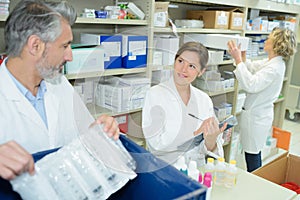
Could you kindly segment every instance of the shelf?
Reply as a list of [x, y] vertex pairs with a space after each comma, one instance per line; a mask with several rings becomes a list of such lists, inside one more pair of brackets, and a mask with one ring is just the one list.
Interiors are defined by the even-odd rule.
[[210, 4], [226, 6], [231, 6], [244, 7], [246, 4], [246, 0], [232, 0], [228, 1], [220, 0], [172, 0], [169, 2], [183, 3], [200, 4]]
[[268, 35], [270, 34], [270, 32], [262, 31], [253, 31], [247, 30], [249, 31], [245, 31], [246, 36], [248, 34], [255, 34]]
[[212, 92], [206, 90], [202, 90], [201, 88], [201, 90], [206, 93], [211, 97], [224, 94], [236, 91], [233, 89], [235, 88], [229, 88], [231, 89], [226, 89], [222, 91]]
[[224, 65], [233, 64], [235, 62], [232, 60], [226, 60], [221, 63], [217, 65]]
[[153, 66], [151, 67], [152, 71], [166, 70], [170, 70], [174, 69], [173, 65], [169, 65], [165, 66]]
[[283, 96], [282, 98], [279, 98], [273, 103], [276, 104], [284, 101], [285, 99]]
[[142, 110], [141, 108], [130, 110], [125, 111], [121, 112], [115, 112], [109, 109], [102, 107], [96, 105], [92, 103], [88, 103], [87, 106], [88, 109], [95, 119], [96, 118], [100, 116], [100, 115], [105, 114], [112, 116], [115, 116], [127, 114], [141, 111]]
[[277, 2], [269, 1], [263, 0], [265, 1], [254, 1], [248, 0], [248, 7], [251, 8], [259, 9], [267, 11], [276, 12], [280, 12], [284, 13], [295, 14], [295, 15], [299, 14], [300, 7], [299, 5], [291, 4], [286, 4]]
[[116, 69], [109, 69], [104, 71], [94, 72], [90, 72], [74, 74], [65, 74], [65, 76], [69, 79], [73, 79], [90, 78], [97, 77], [108, 76], [126, 74], [141, 73], [146, 72], [147, 69], [145, 68], [135, 68], [129, 69], [120, 68]]
[[2, 22], [6, 21], [6, 20], [8, 16], [6, 15], [0, 15], [0, 21], [4, 21]]
[[75, 23], [78, 24], [108, 24], [131, 25], [148, 25], [148, 21], [146, 20], [137, 20], [113, 19], [106, 19], [92, 18], [88, 18], [78, 17]]
[[[176, 28], [176, 32], [179, 33], [210, 33], [227, 34], [240, 34], [243, 32], [238, 30], [220, 29], [214, 29], [196, 28]], [[173, 31], [171, 27], [167, 27], [163, 28], [154, 27], [153, 30], [156, 33], [172, 33]]]

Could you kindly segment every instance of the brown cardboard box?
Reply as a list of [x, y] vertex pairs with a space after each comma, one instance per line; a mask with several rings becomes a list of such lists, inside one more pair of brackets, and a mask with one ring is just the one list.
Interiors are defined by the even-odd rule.
[[204, 24], [204, 28], [209, 28], [224, 29], [228, 29], [229, 25], [229, 17], [230, 13], [226, 11], [214, 10], [208, 10], [204, 11], [198, 10], [188, 10], [187, 13], [187, 17], [188, 19], [192, 19], [203, 20]]
[[168, 14], [168, 10], [169, 2], [155, 2], [154, 20], [154, 26], [157, 27], [167, 27], [169, 25]]
[[300, 175], [299, 171], [300, 167], [300, 157], [290, 154], [289, 155], [288, 152], [281, 156], [270, 163], [258, 169], [253, 172], [252, 173], [263, 178], [275, 183], [280, 184], [288, 182], [294, 182], [300, 185]]
[[227, 10], [230, 12], [229, 23], [229, 29], [236, 30], [243, 30], [244, 24], [245, 23], [244, 20], [245, 15], [244, 14], [242, 10], [238, 8], [234, 8], [236, 9]]

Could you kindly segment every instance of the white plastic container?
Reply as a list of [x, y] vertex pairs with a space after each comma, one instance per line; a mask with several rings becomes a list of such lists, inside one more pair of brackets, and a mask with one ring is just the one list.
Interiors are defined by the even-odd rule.
[[199, 170], [197, 169], [197, 165], [196, 161], [191, 160], [189, 163], [188, 172], [188, 176], [197, 181], [199, 181]]
[[236, 164], [236, 160], [230, 160], [230, 162], [226, 169], [226, 170], [225, 187], [229, 188], [233, 188], [231, 187], [235, 186], [236, 182], [237, 169]]
[[214, 184], [219, 185], [224, 185], [225, 177], [226, 167], [224, 162], [224, 158], [219, 157], [218, 160], [217, 165], [216, 163], [215, 169]]
[[214, 167], [215, 169], [214, 160], [213, 158], [207, 158], [207, 163], [205, 165], [205, 172], [210, 172], [212, 175], [214, 172]]

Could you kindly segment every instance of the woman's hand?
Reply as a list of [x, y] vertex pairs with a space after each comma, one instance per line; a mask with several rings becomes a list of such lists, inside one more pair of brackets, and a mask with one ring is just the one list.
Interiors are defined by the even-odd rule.
[[240, 46], [239, 44], [238, 48], [233, 40], [231, 40], [227, 43], [228, 49], [228, 51], [231, 56], [232, 56], [235, 61], [235, 62], [237, 65], [242, 62], [245, 62], [246, 60], [246, 53], [245, 51], [241, 52], [240, 47]]
[[96, 119], [94, 123], [91, 124], [91, 126], [95, 125], [96, 124], [103, 124], [103, 128], [104, 132], [108, 133], [109, 138], [110, 137], [113, 137], [116, 141], [119, 137], [119, 134], [120, 132], [117, 121], [112, 117], [107, 115], [102, 115]]
[[205, 144], [207, 148], [207, 150], [212, 151], [216, 148], [216, 144], [217, 138], [225, 129], [227, 125], [227, 123], [226, 123], [220, 128], [219, 129], [219, 124], [215, 117], [211, 117], [205, 120], [204, 120], [199, 129], [194, 132], [194, 135], [196, 135], [200, 133], [203, 133], [204, 141], [205, 139]]

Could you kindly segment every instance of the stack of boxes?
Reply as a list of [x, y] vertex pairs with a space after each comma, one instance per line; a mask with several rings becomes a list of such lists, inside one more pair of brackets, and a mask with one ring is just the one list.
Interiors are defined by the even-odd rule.
[[81, 33], [81, 46], [101, 46], [96, 49], [87, 48], [73, 49], [74, 58], [72, 62], [68, 63], [66, 67], [66, 74], [72, 74], [82, 72], [93, 72], [104, 71], [105, 69], [126, 68], [135, 68], [146, 67], [147, 63], [148, 40], [148, 36], [132, 35], [115, 35], [99, 34], [95, 34]]
[[260, 10], [256, 9], [251, 9], [250, 14], [250, 18], [247, 22], [247, 27], [246, 25], [247, 30], [258, 31], [266, 32], [270, 32], [276, 27], [287, 28], [293, 31], [295, 31], [296, 25], [296, 17], [288, 15], [280, 15], [275, 17], [269, 16], [259, 16], [261, 15]]
[[225, 10], [188, 10], [187, 13], [187, 17], [188, 19], [192, 19], [203, 20], [204, 24], [204, 28], [224, 29], [241, 30], [243, 29], [244, 25], [244, 14], [242, 10], [238, 8], [233, 8], [235, 9]]
[[155, 65], [161, 66], [161, 65], [165, 66], [168, 65], [172, 65], [174, 62], [175, 56], [179, 47], [179, 38], [174, 36], [168, 35], [156, 35], [154, 38], [154, 52], [153, 63], [155, 63]]
[[96, 105], [107, 108], [115, 112], [122, 112], [134, 109], [142, 108], [144, 100], [145, 95], [147, 91], [150, 87], [150, 80], [149, 78], [134, 76], [125, 76], [121, 77], [111, 77], [105, 82], [99, 82], [96, 87], [95, 92], [95, 101]]

